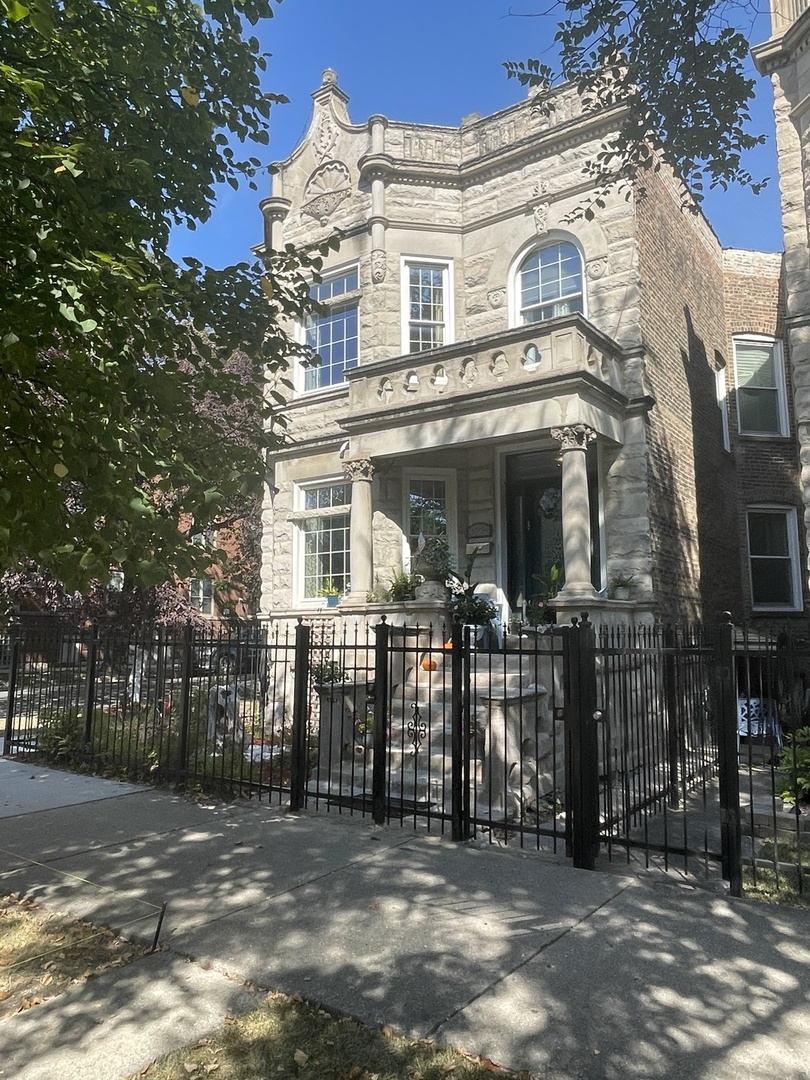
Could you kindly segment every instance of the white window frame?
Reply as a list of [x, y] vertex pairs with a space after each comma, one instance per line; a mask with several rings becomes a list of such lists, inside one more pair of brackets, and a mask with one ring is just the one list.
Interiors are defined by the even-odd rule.
[[213, 580], [207, 577], [191, 579], [188, 586], [189, 602], [202, 616], [212, 617], [215, 612], [215, 588]]
[[[343, 293], [333, 299], [320, 303], [328, 310], [352, 306], [356, 307], [357, 328], [357, 356], [356, 361], [349, 370], [360, 365], [361, 338], [360, 321], [360, 302], [361, 296], [359, 263], [354, 262], [338, 267], [325, 269], [321, 274], [321, 283], [312, 282], [312, 288], [356, 272], [358, 284], [356, 289]], [[296, 395], [309, 397], [315, 395], [346, 391], [345, 368], [343, 380], [322, 386], [306, 387], [307, 372], [318, 369], [311, 367], [307, 367], [302, 363], [296, 363], [295, 381]], [[306, 344], [308, 329], [306, 323], [298, 322], [295, 329], [295, 338], [302, 344]]]
[[720, 365], [715, 372], [715, 383], [717, 404], [720, 411], [723, 449], [727, 452], [731, 452], [728, 400], [728, 391], [726, 379], [726, 365]]
[[403, 538], [403, 564], [406, 573], [411, 571], [411, 555], [409, 539], [410, 509], [410, 499], [411, 481], [416, 480], [442, 480], [445, 484], [447, 524], [447, 540], [450, 551], [458, 567], [457, 482], [457, 471], [453, 469], [443, 469], [424, 468], [420, 469], [405, 469], [402, 474]]
[[[802, 587], [800, 565], [800, 554], [796, 508], [782, 505], [766, 504], [746, 505], [746, 535], [749, 587], [753, 611], [786, 612], [797, 612], [803, 609]], [[750, 532], [749, 517], [751, 513], [778, 515], [784, 518], [788, 545], [788, 554], [785, 558], [790, 561], [790, 576], [792, 600], [789, 604], [754, 602], [753, 561], [757, 558], [779, 558], [779, 556], [752, 556], [750, 546]]]
[[536, 251], [558, 244], [569, 244], [578, 252], [581, 269], [581, 283], [582, 315], [587, 318], [588, 312], [587, 279], [585, 254], [577, 238], [569, 234], [553, 231], [540, 239], [534, 238], [532, 242], [522, 247], [511, 264], [508, 277], [508, 318], [510, 327], [533, 326], [541, 326], [550, 320], [542, 320], [537, 323], [524, 322], [522, 318], [521, 275], [521, 266]]
[[401, 350], [403, 355], [417, 355], [431, 350], [415, 350], [411, 353], [410, 338], [410, 268], [415, 267], [437, 269], [442, 272], [442, 279], [444, 318], [442, 324], [444, 331], [444, 341], [441, 347], [454, 343], [454, 283], [453, 260], [426, 256], [402, 256], [400, 261], [401, 305]]
[[[327, 602], [324, 596], [305, 597], [305, 535], [304, 522], [316, 518], [325, 519], [330, 517], [345, 516], [350, 517], [351, 495], [351, 482], [343, 475], [335, 475], [294, 484], [293, 504], [296, 512], [291, 516], [293, 525], [293, 597], [295, 606], [321, 607]], [[307, 510], [305, 503], [307, 493], [314, 490], [337, 486], [347, 486], [350, 500], [338, 508], [333, 507]], [[347, 550], [347, 564], [350, 565], [351, 547], [351, 535], [349, 531], [349, 546]]]
[[[765, 335], [753, 334], [742, 334], [733, 336], [734, 375], [737, 398], [737, 421], [739, 434], [747, 438], [778, 438], [789, 437], [789, 429], [786, 378], [783, 343], [780, 339]], [[747, 344], [760, 345], [770, 345], [773, 349], [774, 377], [776, 385], [772, 388], [760, 388], [770, 392], [777, 391], [777, 410], [779, 431], [750, 431], [743, 428], [740, 407], [740, 383], [737, 360], [738, 346]]]

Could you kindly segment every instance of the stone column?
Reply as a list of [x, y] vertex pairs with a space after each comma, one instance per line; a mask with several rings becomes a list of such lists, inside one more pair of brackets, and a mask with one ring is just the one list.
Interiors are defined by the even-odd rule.
[[587, 469], [587, 449], [589, 444], [596, 439], [596, 432], [582, 423], [551, 430], [551, 436], [561, 442], [562, 470], [562, 518], [565, 584], [559, 595], [562, 600], [572, 599], [581, 600], [593, 599], [597, 596], [591, 581], [591, 538], [590, 515]]
[[356, 459], [344, 463], [344, 473], [352, 484], [350, 518], [350, 573], [351, 591], [344, 604], [365, 604], [367, 595], [373, 585], [372, 496], [373, 465], [369, 459]]

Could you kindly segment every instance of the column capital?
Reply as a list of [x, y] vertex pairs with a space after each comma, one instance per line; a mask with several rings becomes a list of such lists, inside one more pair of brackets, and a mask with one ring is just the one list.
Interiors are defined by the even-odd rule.
[[588, 445], [597, 439], [597, 434], [595, 430], [584, 424], [576, 424], [558, 428], [552, 428], [550, 432], [552, 438], [561, 442], [561, 451], [576, 449], [587, 450]]
[[349, 481], [353, 483], [356, 481], [371, 481], [373, 477], [374, 467], [371, 459], [354, 459], [343, 463], [343, 471]]

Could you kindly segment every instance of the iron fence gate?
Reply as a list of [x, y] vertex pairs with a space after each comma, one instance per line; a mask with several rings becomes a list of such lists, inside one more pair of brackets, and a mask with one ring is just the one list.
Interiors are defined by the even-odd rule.
[[594, 867], [598, 858], [660, 860], [695, 872], [719, 864], [733, 891], [739, 891], [742, 866], [797, 876], [802, 888], [810, 838], [810, 820], [801, 803], [802, 751], [810, 687], [810, 647], [804, 638], [744, 633], [728, 624], [720, 628], [593, 627], [586, 616], [567, 627], [522, 627], [497, 641], [490, 630], [470, 626], [411, 627], [344, 619], [290, 624], [232, 624], [130, 633], [103, 624], [84, 630], [17, 629], [12, 633], [4, 753], [154, 783], [172, 783], [229, 796], [248, 796], [442, 831], [458, 841], [474, 836], [570, 856], [577, 867]]

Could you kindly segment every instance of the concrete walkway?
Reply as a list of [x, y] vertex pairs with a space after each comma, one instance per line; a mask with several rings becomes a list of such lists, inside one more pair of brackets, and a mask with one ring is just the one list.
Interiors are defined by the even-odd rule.
[[[144, 1067], [152, 1058], [200, 1037], [230, 1014], [260, 1003], [250, 985], [295, 992], [372, 1024], [386, 1023], [419, 1036], [432, 1036], [550, 1080], [763, 1080], [810, 1080], [810, 914], [735, 900], [680, 884], [574, 870], [544, 857], [452, 843], [398, 828], [379, 829], [350, 816], [292, 815], [265, 807], [197, 802], [150, 790], [86, 786], [83, 801], [19, 814], [0, 820], [0, 885], [77, 915], [112, 924], [150, 941], [161, 905], [168, 903], [161, 941], [169, 949], [98, 977], [57, 999], [0, 1023], [0, 1077], [22, 1080], [114, 1080]], [[14, 786], [25, 782], [12, 763], [0, 759], [0, 804], [15, 805]], [[54, 776], [54, 792], [70, 782]]]

